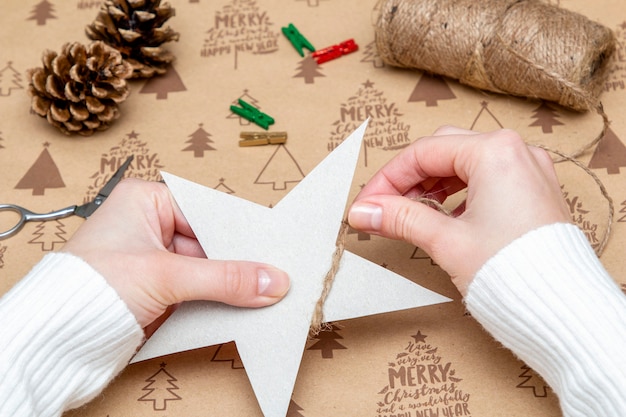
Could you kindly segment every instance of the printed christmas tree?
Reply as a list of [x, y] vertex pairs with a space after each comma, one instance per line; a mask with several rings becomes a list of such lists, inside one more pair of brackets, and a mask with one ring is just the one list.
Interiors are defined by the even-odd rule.
[[620, 174], [620, 167], [626, 167], [626, 147], [617, 136], [612, 129], [608, 128], [606, 133], [598, 144], [590, 161], [588, 167], [592, 169], [606, 169], [608, 174]]
[[426, 106], [429, 107], [438, 106], [438, 100], [445, 100], [456, 99], [455, 95], [448, 85], [444, 78], [436, 75], [432, 75], [427, 73], [423, 73], [410, 96], [408, 102], [425, 102]]
[[460, 387], [462, 379], [457, 375], [452, 363], [444, 359], [439, 353], [439, 349], [426, 341], [427, 336], [418, 331], [411, 339], [406, 346], [387, 366], [387, 380], [385, 386], [379, 391], [376, 411], [375, 415], [380, 417], [421, 415], [426, 416], [472, 416], [469, 407], [470, 394], [464, 393]]
[[263, 54], [269, 54], [278, 51], [278, 40], [280, 33], [274, 29], [275, 27], [268, 16], [268, 12], [260, 10], [256, 0], [233, 0], [228, 4], [224, 5], [221, 10], [215, 11], [214, 26], [208, 30], [201, 53], [201, 57], [209, 57], [234, 54], [234, 69], [238, 68], [238, 53]]
[[133, 131], [123, 138], [119, 145], [112, 147], [109, 152], [101, 155], [99, 168], [90, 178], [94, 180], [89, 187], [83, 201], [88, 202], [92, 200], [120, 166], [124, 163], [129, 156], [133, 155], [133, 160], [125, 173], [126, 177], [140, 178], [149, 181], [161, 181], [160, 170], [165, 166], [161, 165], [158, 154], [152, 151], [147, 147], [147, 143], [139, 139], [139, 134]]
[[50, 143], [45, 143], [44, 148], [35, 162], [21, 179], [15, 187], [15, 189], [32, 189], [32, 195], [44, 195], [45, 190], [49, 188], [64, 188], [65, 186], [59, 170], [48, 150]]
[[158, 75], [148, 79], [142, 88], [139, 92], [141, 94], [156, 94], [156, 100], [167, 99], [169, 93], [186, 91], [187, 90], [181, 78], [175, 69], [174, 66], [170, 65], [166, 73], [162, 75]]
[[619, 212], [621, 216], [617, 221], [618, 222], [626, 222], [626, 200], [625, 200], [621, 202], [621, 208]]
[[564, 125], [563, 123], [558, 120], [559, 115], [557, 111], [548, 105], [546, 102], [542, 101], [540, 105], [533, 111], [534, 115], [535, 116], [531, 117], [537, 120], [528, 126], [532, 127], [536, 126], [542, 128], [542, 133], [553, 133], [553, 126]]
[[231, 369], [244, 369], [243, 363], [236, 348], [236, 344], [232, 342], [219, 345], [211, 361], [214, 362], [229, 362]]
[[234, 194], [235, 192], [233, 189], [226, 185], [225, 181], [227, 181], [223, 178], [220, 178], [219, 181], [218, 185], [215, 186], [214, 189], [224, 192], [228, 194]]
[[429, 261], [431, 265], [435, 266], [437, 265], [427, 253], [422, 249], [418, 247], [415, 247], [415, 248], [410, 258], [410, 259], [421, 260], [429, 260]]
[[481, 108], [473, 122], [469, 130], [475, 130], [481, 132], [487, 132], [496, 130], [504, 128], [503, 126], [493, 113], [491, 111], [488, 106], [489, 103], [486, 101], [481, 101]]
[[[244, 89], [243, 94], [236, 99], [232, 101], [232, 105], [239, 107], [241, 107], [238, 100], [240, 99], [244, 101], [257, 109], [262, 112], [262, 108], [259, 103], [259, 101], [250, 94], [248, 89]], [[226, 119], [235, 119], [239, 120], [240, 126], [248, 126], [252, 124], [249, 120], [231, 111], [230, 110]]]
[[300, 61], [297, 68], [298, 72], [294, 76], [294, 78], [303, 78], [306, 84], [313, 84], [316, 77], [325, 77], [325, 75], [320, 72], [320, 67], [317, 63], [311, 56], [312, 55], [307, 55], [304, 59]]
[[65, 243], [66, 239], [63, 237], [66, 233], [64, 224], [59, 220], [53, 220], [55, 221], [41, 222], [36, 226], [36, 230], [33, 233], [33, 238], [27, 243], [41, 245], [41, 251], [51, 251], [55, 249], [55, 245]]
[[604, 91], [614, 91], [626, 89], [626, 21], [624, 21], [613, 31], [617, 40], [615, 53], [611, 56], [611, 64], [607, 66], [608, 71], [607, 79], [605, 83]]
[[204, 156], [204, 151], [211, 151], [216, 149], [212, 147], [208, 144], [215, 142], [211, 139], [211, 135], [203, 129], [203, 124], [199, 124], [199, 128], [189, 136], [191, 138], [184, 143], [189, 143], [189, 146], [183, 149], [183, 151], [194, 151], [194, 157], [198, 158]]
[[1, 270], [4, 266], [5, 265], [4, 256], [5, 255], [7, 250], [7, 246], [1, 245], [0, 246], [0, 268]]
[[174, 383], [178, 380], [165, 370], [166, 363], [162, 363], [159, 370], [154, 374], [145, 380], [148, 384], [143, 387], [142, 390], [147, 392], [137, 400], [139, 401], [152, 402], [153, 411], [162, 411], [167, 410], [167, 402], [180, 400], [182, 399], [175, 391], [179, 390], [179, 387]]
[[305, 417], [304, 415], [299, 412], [305, 410], [299, 406], [295, 401], [291, 400], [290, 401], [289, 408], [288, 408], [286, 417]]
[[519, 378], [524, 379], [515, 387], [526, 389], [531, 389], [534, 397], [541, 398], [547, 397], [548, 393], [548, 387], [542, 377], [535, 372], [531, 368], [524, 364], [521, 368], [523, 372], [519, 376]]
[[369, 125], [363, 139], [364, 147], [364, 163], [367, 167], [368, 149], [378, 149], [388, 151], [394, 151], [408, 146], [411, 142], [409, 136], [410, 126], [399, 119], [404, 115], [399, 110], [397, 104], [384, 97], [384, 93], [374, 87], [374, 83], [368, 80], [361, 84], [355, 95], [348, 98], [346, 102], [342, 103], [339, 108], [339, 117], [332, 125], [330, 137], [327, 147], [329, 152], [336, 148], [353, 130], [369, 118]]
[[9, 96], [12, 90], [16, 90], [25, 88], [21, 85], [21, 81], [22, 83], [21, 74], [12, 67], [12, 63], [10, 60], [5, 67], [0, 70], [0, 96]]
[[364, 241], [371, 240], [371, 235], [367, 233], [357, 230], [349, 226], [348, 231], [348, 235], [357, 234], [357, 237], [359, 241]]
[[360, 62], [368, 63], [372, 63], [374, 68], [383, 68], [385, 65], [380, 56], [377, 49], [375, 41], [372, 41], [365, 46], [363, 50], [363, 57]]
[[37, 25], [45, 25], [48, 18], [49, 19], [56, 19], [56, 16], [53, 15], [54, 7], [51, 3], [46, 0], [42, 0], [41, 2], [34, 6], [33, 11], [32, 9], [31, 16], [26, 20], [35, 20], [37, 23]]
[[336, 340], [344, 338], [338, 333], [341, 329], [335, 324], [331, 324], [329, 329], [320, 331], [317, 335], [312, 338], [317, 341], [307, 349], [310, 350], [320, 350], [321, 352], [322, 358], [328, 359], [332, 359], [334, 350], [343, 349], [348, 349]]
[[265, 184], [272, 185], [273, 190], [286, 190], [288, 184], [300, 182], [305, 177], [299, 165], [293, 156], [287, 149], [285, 145], [282, 144], [277, 146], [275, 151], [267, 162], [254, 182], [254, 184]]

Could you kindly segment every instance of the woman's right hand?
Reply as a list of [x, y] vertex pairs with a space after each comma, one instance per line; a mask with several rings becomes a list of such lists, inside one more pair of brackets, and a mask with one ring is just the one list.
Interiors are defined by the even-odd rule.
[[[409, 242], [425, 250], [451, 277], [461, 294], [465, 295], [469, 284], [483, 264], [505, 246], [527, 232], [547, 224], [571, 221], [550, 156], [542, 149], [527, 145], [516, 132], [509, 130], [481, 133], [447, 126], [438, 129], [432, 136], [419, 139], [392, 159], [369, 181], [356, 198], [349, 211], [349, 222], [352, 227], [366, 232]], [[449, 196], [466, 188], [467, 192], [465, 203], [454, 212], [454, 216], [449, 216], [415, 200], [423, 196], [442, 202]]]

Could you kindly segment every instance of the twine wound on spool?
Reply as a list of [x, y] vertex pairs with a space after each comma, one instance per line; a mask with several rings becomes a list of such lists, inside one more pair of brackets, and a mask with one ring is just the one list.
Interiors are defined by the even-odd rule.
[[579, 14], [535, 0], [486, 0], [478, 2], [474, 0], [381, 0], [378, 5], [379, 15], [376, 22], [376, 44], [382, 60], [389, 65], [417, 69], [455, 79], [470, 86], [489, 91], [556, 102], [565, 107], [579, 112], [598, 108], [598, 99], [606, 73], [606, 65], [615, 49], [615, 37], [611, 30]]

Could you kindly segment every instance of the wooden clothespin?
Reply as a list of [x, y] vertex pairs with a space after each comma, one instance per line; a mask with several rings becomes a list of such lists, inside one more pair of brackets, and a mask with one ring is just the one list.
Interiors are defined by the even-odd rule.
[[239, 146], [241, 147], [258, 146], [272, 144], [282, 144], [286, 143], [287, 139], [287, 132], [241, 132], [240, 136], [243, 140], [239, 140]]

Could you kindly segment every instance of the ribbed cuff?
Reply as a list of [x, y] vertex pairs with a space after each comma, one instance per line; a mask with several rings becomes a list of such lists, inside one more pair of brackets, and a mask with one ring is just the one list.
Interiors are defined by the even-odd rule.
[[23, 416], [58, 416], [65, 410], [80, 406], [94, 397], [123, 369], [142, 341], [143, 332], [130, 311], [117, 294], [97, 272], [81, 259], [66, 253], [54, 253], [46, 256], [31, 272], [0, 300], [0, 377], [0, 415]]
[[470, 313], [497, 339], [542, 376], [560, 398], [561, 407], [565, 416], [625, 416], [626, 409], [626, 298], [601, 264], [580, 229], [570, 224], [555, 224], [539, 228], [521, 237], [499, 252], [482, 267], [469, 287], [465, 302]]

